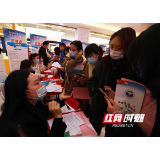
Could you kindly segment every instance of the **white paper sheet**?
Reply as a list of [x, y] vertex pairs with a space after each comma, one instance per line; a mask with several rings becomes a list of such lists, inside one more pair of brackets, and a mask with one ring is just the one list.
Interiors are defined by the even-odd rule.
[[85, 123], [73, 112], [62, 116], [63, 117], [63, 121], [66, 123], [67, 127], [65, 132], [73, 130], [73, 129], [78, 127], [82, 125], [83, 124]]
[[[63, 122], [65, 122], [67, 126], [66, 130], [65, 131], [65, 132], [70, 131], [74, 129], [79, 127], [80, 126], [84, 124], [84, 122], [73, 112], [65, 115], [62, 115], [63, 119]], [[48, 123], [50, 127], [50, 129], [51, 129], [54, 118], [49, 120], [48, 119]]]
[[61, 66], [58, 62], [54, 62], [51, 66], [58, 67], [56, 68], [61, 68]]
[[61, 85], [55, 85], [55, 83], [51, 83], [51, 82], [47, 85], [46, 90], [47, 88], [47, 92], [62, 92], [62, 88]]
[[48, 78], [52, 78], [54, 76], [52, 75], [48, 75]]
[[61, 109], [62, 113], [66, 113], [76, 111], [71, 107], [67, 107], [67, 105], [64, 105]]
[[74, 129], [69, 131], [71, 137], [72, 136], [82, 135], [82, 132], [80, 128], [78, 127], [79, 128], [74, 128]]

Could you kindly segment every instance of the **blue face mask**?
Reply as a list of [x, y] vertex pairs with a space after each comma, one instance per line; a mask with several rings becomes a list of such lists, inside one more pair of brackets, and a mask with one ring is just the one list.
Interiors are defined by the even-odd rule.
[[87, 59], [90, 65], [91, 63], [92, 65], [96, 63], [98, 61], [93, 57], [89, 58], [87, 58]]
[[36, 92], [38, 97], [39, 98], [35, 98], [27, 97], [30, 98], [36, 101], [42, 100], [46, 95], [47, 94], [47, 90], [45, 85], [42, 86], [42, 87], [35, 91], [31, 91], [27, 90], [26, 91], [32, 92]]
[[39, 59], [37, 59], [36, 58], [35, 63], [39, 63]]
[[35, 71], [35, 67], [32, 67], [32, 70]]
[[78, 54], [77, 53], [69, 51], [69, 54], [71, 58], [76, 58], [74, 57]]

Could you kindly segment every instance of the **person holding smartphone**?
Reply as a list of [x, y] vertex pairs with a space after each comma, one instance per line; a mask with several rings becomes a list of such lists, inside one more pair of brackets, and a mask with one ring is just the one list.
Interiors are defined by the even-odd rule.
[[[130, 43], [136, 38], [136, 34], [135, 30], [129, 27], [127, 27], [119, 30], [112, 35], [110, 39], [110, 46], [109, 55], [108, 55], [103, 58], [98, 62], [93, 70], [92, 75], [92, 77], [88, 80], [88, 84], [89, 94], [92, 98], [92, 102], [91, 107], [92, 118], [90, 120], [94, 128], [99, 135], [100, 135], [103, 124], [102, 123], [104, 115], [104, 113], [107, 113], [107, 103], [102, 93], [99, 89], [100, 88], [104, 89], [105, 86], [109, 87], [114, 91], [115, 91], [117, 79], [120, 79], [126, 77], [127, 73], [126, 64], [126, 55], [127, 49]], [[106, 124], [106, 133], [110, 125]]]
[[65, 73], [64, 81], [65, 81], [64, 87], [67, 91], [68, 90], [72, 91], [73, 89], [73, 87], [81, 87], [81, 85], [79, 81], [79, 77], [77, 75], [73, 74], [73, 69], [78, 65], [83, 63], [84, 61], [83, 57], [82, 59], [83, 51], [82, 45], [81, 41], [72, 41], [70, 45], [69, 56], [64, 57], [63, 62], [62, 60], [61, 65], [64, 69]]

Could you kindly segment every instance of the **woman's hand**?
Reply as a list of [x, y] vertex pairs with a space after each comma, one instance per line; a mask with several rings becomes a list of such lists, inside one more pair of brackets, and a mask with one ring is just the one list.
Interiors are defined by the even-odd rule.
[[70, 75], [70, 77], [71, 77], [73, 81], [77, 79], [79, 77], [76, 75]]
[[62, 112], [60, 106], [61, 105], [57, 102], [53, 100], [53, 101], [48, 103], [49, 110], [52, 114], [53, 112], [54, 117], [57, 118], [62, 118]]
[[73, 90], [70, 95], [66, 94], [65, 92], [65, 88], [64, 88], [62, 93], [61, 93], [59, 97], [61, 101], [64, 100], [68, 99], [68, 98], [72, 97], [73, 93]]
[[47, 81], [48, 81], [48, 84], [51, 80], [51, 79], [50, 77]]
[[121, 110], [120, 106], [113, 100], [111, 98], [110, 101], [104, 96], [105, 100], [106, 100], [108, 105], [107, 109], [107, 113], [112, 113], [118, 110]]
[[59, 68], [63, 71], [64, 71], [64, 67]]
[[[111, 88], [107, 86], [104, 86], [104, 89], [107, 90], [108, 92], [105, 92], [109, 96], [110, 99], [114, 100], [115, 97], [115, 92]], [[109, 93], [108, 93], [109, 92]]]
[[[86, 78], [80, 77], [80, 79], [82, 82], [86, 82], [88, 80]], [[80, 75], [84, 76], [86, 75], [82, 74]]]
[[78, 53], [81, 57], [83, 55], [83, 51], [82, 50]]

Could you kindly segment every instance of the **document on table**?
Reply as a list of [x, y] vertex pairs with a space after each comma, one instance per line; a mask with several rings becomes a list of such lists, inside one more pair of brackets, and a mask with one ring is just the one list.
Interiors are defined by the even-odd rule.
[[62, 113], [66, 113], [75, 111], [73, 108], [66, 105], [64, 105], [61, 109]]
[[49, 70], [44, 71], [44, 73], [51, 72], [51, 69], [47, 69]]
[[54, 62], [51, 66], [53, 66], [57, 68], [61, 68], [61, 66], [58, 62]]
[[[63, 119], [63, 122], [65, 122], [67, 126], [66, 130], [65, 131], [65, 132], [70, 131], [71, 131], [76, 128], [77, 128], [85, 123], [73, 112], [65, 115], [62, 115]], [[48, 123], [50, 127], [50, 130], [53, 123], [53, 120], [55, 119], [50, 119], [49, 121], [48, 119]]]
[[54, 76], [52, 75], [48, 75], [48, 78], [52, 78]]
[[78, 127], [84, 124], [84, 122], [73, 112], [62, 116], [63, 117], [63, 121], [66, 123], [67, 127], [65, 132], [73, 130], [73, 129]]
[[46, 90], [47, 88], [47, 92], [62, 92], [62, 88], [61, 85], [55, 85], [55, 83], [51, 83], [51, 82], [47, 85]]

